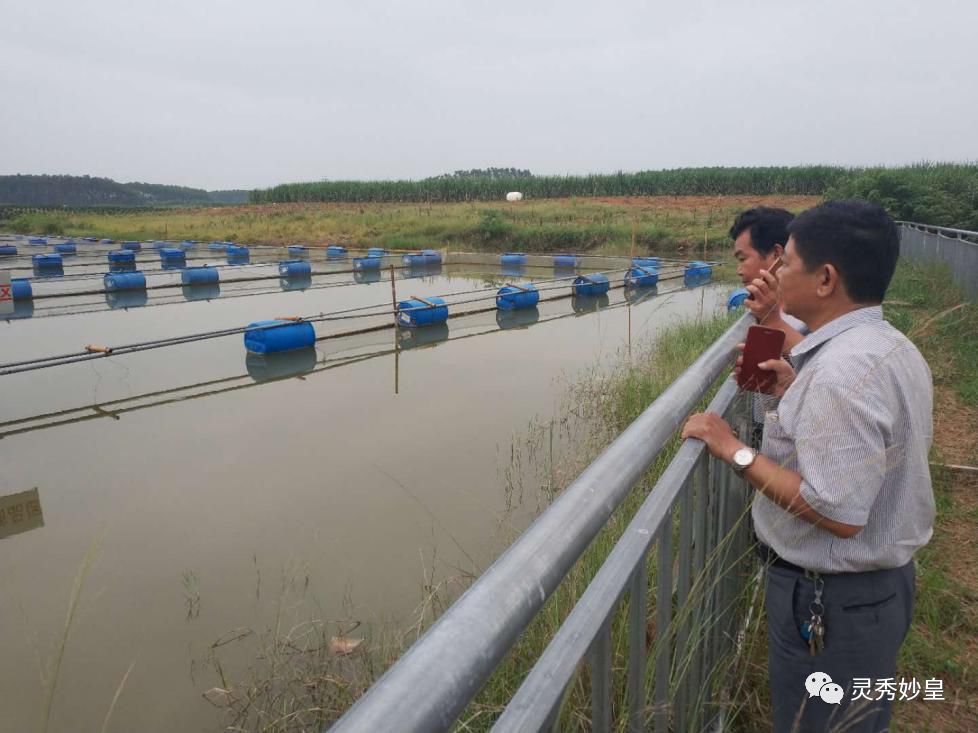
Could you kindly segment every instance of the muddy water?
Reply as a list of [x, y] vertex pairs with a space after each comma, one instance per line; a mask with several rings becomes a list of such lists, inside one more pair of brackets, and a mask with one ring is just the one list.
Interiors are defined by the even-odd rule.
[[[299, 568], [325, 617], [407, 622], [418, 603], [423, 572], [433, 562], [477, 574], [528, 519], [528, 511], [507, 511], [501, 477], [513, 441], [535, 416], [550, 417], [561, 397], [561, 379], [682, 317], [715, 310], [729, 288], [682, 289], [680, 281], [661, 284], [659, 295], [625, 308], [621, 289], [600, 300], [563, 299], [541, 305], [529, 323], [498, 321], [494, 312], [450, 320], [448, 328], [404, 336], [396, 354], [392, 330], [318, 341], [316, 350], [278, 359], [247, 358], [239, 335], [0, 378], [0, 494], [38, 488], [45, 526], [0, 540], [0, 631], [4, 652], [0, 683], [4, 707], [0, 730], [35, 730], [44, 705], [37, 658], [49, 660], [62, 632], [73, 584], [84, 559], [98, 542], [75, 615], [56, 691], [50, 730], [98, 730], [123, 675], [135, 664], [113, 714], [112, 730], [219, 730], [220, 714], [199, 696], [220, 681], [196, 666], [210, 644], [230, 630], [266, 621], [284, 569]], [[274, 282], [230, 287], [213, 301], [151, 296], [145, 306], [111, 310], [102, 298], [91, 299], [92, 312], [64, 315], [79, 305], [73, 300], [38, 301], [35, 317], [1, 323], [4, 362], [75, 350], [87, 343], [118, 344], [227, 327], [281, 315], [305, 315], [390, 301], [390, 282], [357, 283], [350, 274], [314, 278], [311, 286], [290, 292]], [[505, 279], [497, 267], [446, 266], [436, 275], [406, 279], [399, 273], [398, 294], [426, 296], [473, 290]], [[319, 336], [383, 322], [384, 317], [316, 324]], [[526, 278], [554, 276], [551, 270], [530, 270]]]

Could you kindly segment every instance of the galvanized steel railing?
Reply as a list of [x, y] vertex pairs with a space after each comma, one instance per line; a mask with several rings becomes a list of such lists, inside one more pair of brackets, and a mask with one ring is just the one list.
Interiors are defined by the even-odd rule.
[[978, 298], [978, 232], [927, 225], [910, 222], [901, 222], [901, 256], [918, 261], [940, 260], [946, 262], [950, 267], [953, 280], [962, 288], [970, 299]]
[[[701, 730], [714, 722], [723, 708], [713, 696], [720, 688], [715, 677], [718, 664], [734, 644], [737, 602], [743, 588], [749, 531], [743, 516], [749, 494], [728, 468], [711, 460], [700, 441], [686, 440], [587, 589], [494, 727], [498, 731], [533, 731], [551, 728], [558, 719], [560, 702], [583, 657], [591, 658], [592, 729], [609, 731], [613, 723], [611, 671], [611, 623], [625, 593], [629, 592], [628, 631], [627, 728], [638, 732], [654, 721], [655, 730]], [[636, 486], [687, 416], [731, 363], [736, 343], [742, 341], [752, 320], [745, 314], [607, 448], [330, 730], [342, 733], [380, 730], [425, 733], [449, 729], [628, 493]], [[746, 431], [746, 400], [736, 399], [736, 385], [727, 380], [708, 408], [725, 415]], [[649, 552], [655, 552], [655, 645], [646, 649]]]

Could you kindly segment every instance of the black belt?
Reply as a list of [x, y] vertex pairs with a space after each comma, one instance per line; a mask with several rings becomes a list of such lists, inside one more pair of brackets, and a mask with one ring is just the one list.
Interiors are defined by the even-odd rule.
[[775, 566], [801, 574], [806, 574], [806, 569], [792, 563], [782, 558], [770, 547], [762, 543], [758, 542], [756, 546], [757, 555], [766, 566]]

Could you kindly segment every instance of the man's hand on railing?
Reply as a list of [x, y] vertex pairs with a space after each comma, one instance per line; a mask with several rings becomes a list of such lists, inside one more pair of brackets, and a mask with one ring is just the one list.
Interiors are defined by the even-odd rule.
[[729, 463], [737, 450], [744, 447], [744, 443], [738, 438], [729, 424], [717, 413], [708, 412], [695, 414], [689, 417], [682, 430], [681, 436], [684, 440], [688, 438], [695, 438], [703, 441], [709, 451], [714, 457]]
[[[774, 386], [771, 391], [767, 393], [779, 398], [782, 397], [794, 381], [796, 374], [792, 367], [784, 358], [768, 360], [759, 363], [758, 367], [763, 370], [776, 372], [777, 378]], [[743, 351], [745, 346], [744, 342], [737, 344], [736, 348], [742, 353], [737, 359], [734, 371], [735, 378], [739, 374], [741, 366], [743, 362]]]

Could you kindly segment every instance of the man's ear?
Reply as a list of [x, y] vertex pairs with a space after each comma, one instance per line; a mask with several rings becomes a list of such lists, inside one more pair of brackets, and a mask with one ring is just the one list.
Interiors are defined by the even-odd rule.
[[818, 268], [818, 279], [816, 287], [817, 294], [821, 297], [831, 297], [839, 289], [843, 287], [840, 274], [833, 264], [827, 263]]
[[772, 252], [775, 258], [779, 258], [783, 256], [785, 248], [782, 244], [776, 243], [773, 248]]

